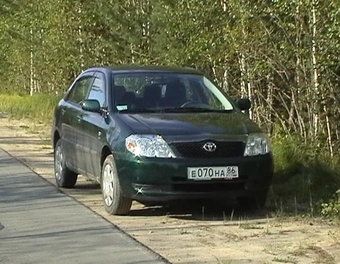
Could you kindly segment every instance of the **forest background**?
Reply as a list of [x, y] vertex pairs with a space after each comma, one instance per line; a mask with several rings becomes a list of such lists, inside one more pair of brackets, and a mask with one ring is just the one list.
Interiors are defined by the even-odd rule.
[[136, 64], [154, 64], [188, 66], [202, 70], [233, 98], [248, 97], [252, 102], [251, 118], [261, 126], [271, 136], [275, 163], [275, 175], [269, 203], [277, 210], [308, 211], [311, 215], [320, 212], [325, 216], [340, 216], [340, 109], [339, 105], [340, 79], [340, 1], [330, 0], [251, 0], [104, 0], [1, 0], [0, 11], [0, 112], [6, 112], [13, 116], [51, 119], [54, 104], [66, 90], [74, 78], [86, 67], [97, 65]]

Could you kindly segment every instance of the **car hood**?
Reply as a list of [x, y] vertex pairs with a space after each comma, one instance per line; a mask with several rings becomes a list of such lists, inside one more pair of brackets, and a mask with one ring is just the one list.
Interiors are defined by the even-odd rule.
[[245, 115], [239, 112], [224, 113], [218, 112], [210, 112], [208, 113], [166, 113], [128, 114], [129, 113], [119, 114], [119, 118], [136, 134], [155, 134], [160, 135], [164, 138], [172, 138], [189, 137], [193, 139], [196, 138], [216, 138], [239, 135], [239, 136], [251, 133], [256, 133], [260, 132], [260, 128]]

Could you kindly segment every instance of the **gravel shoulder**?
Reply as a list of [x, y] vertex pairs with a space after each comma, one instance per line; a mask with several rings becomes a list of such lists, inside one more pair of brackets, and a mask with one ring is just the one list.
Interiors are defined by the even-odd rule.
[[[206, 207], [196, 205], [175, 208], [147, 207], [135, 202], [129, 216], [113, 216], [106, 213], [102, 205], [100, 189], [98, 185], [79, 176], [76, 187], [72, 189], [63, 189], [64, 192], [117, 226], [136, 239], [161, 255], [172, 263], [325, 263], [329, 264], [340, 263], [340, 226], [335, 223], [316, 218], [304, 217], [283, 217], [265, 210], [255, 215], [249, 212], [234, 210], [231, 203], [230, 208]], [[13, 120], [0, 116], [0, 147], [24, 163], [46, 180], [55, 185], [53, 173], [53, 155], [50, 142], [49, 127], [43, 124], [33, 123], [26, 120]]]

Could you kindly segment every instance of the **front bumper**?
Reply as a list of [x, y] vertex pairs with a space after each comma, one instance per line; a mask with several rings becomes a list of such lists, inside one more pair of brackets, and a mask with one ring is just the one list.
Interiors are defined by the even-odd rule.
[[[116, 163], [121, 184], [124, 194], [128, 197], [141, 202], [151, 202], [158, 203], [168, 202], [173, 200], [194, 199], [212, 199], [212, 200], [250, 196], [256, 196], [257, 193], [268, 191], [271, 181], [273, 173], [273, 159], [271, 154], [261, 156], [230, 158], [200, 159], [186, 159], [176, 158], [172, 159], [146, 158], [137, 157], [129, 158], [116, 157]], [[213, 167], [215, 166], [238, 166], [239, 173], [239, 177], [235, 179], [218, 179], [194, 181], [187, 178], [187, 167]]]

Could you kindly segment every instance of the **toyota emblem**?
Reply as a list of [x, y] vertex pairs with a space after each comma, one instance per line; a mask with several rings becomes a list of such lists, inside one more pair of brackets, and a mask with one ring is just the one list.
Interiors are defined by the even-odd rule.
[[203, 149], [208, 152], [213, 152], [215, 151], [217, 147], [215, 143], [211, 142], [207, 142], [203, 145]]

